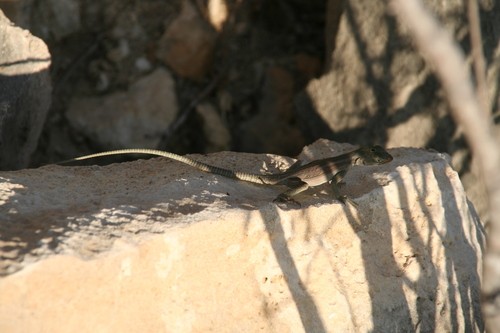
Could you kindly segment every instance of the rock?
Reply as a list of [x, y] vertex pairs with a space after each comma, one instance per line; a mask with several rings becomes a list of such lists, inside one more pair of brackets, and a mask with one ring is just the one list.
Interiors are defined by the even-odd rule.
[[[329, 48], [329, 71], [319, 79], [311, 81], [306, 90], [297, 100], [299, 107], [296, 113], [304, 120], [300, 122], [310, 133], [315, 130], [315, 137], [326, 137], [361, 144], [368, 144], [379, 141], [391, 146], [428, 146], [441, 151], [451, 151], [450, 143], [455, 127], [448, 115], [449, 105], [432, 71], [415, 49], [406, 31], [396, 23], [394, 17], [388, 14], [387, 4], [383, 1], [362, 0], [354, 2], [343, 2], [343, 13], [338, 24], [338, 8], [331, 2], [327, 26], [332, 34], [338, 30], [337, 35], [329, 35], [329, 41], [335, 41]], [[428, 0], [426, 4], [461, 44], [468, 43], [469, 37], [465, 34], [468, 29], [464, 2], [459, 0], [440, 1]], [[484, 45], [487, 58], [491, 59], [498, 42], [499, 23], [493, 8], [485, 8], [481, 18], [485, 37]], [[498, 80], [498, 57], [493, 57], [488, 70], [496, 68], [489, 79], [492, 89]], [[492, 99], [495, 95], [493, 90], [489, 92]]]
[[228, 7], [226, 1], [222, 0], [209, 0], [207, 4], [207, 15], [209, 20], [211, 24], [217, 31], [221, 31], [224, 25], [228, 18], [229, 12]]
[[231, 134], [226, 123], [222, 118], [213, 105], [206, 103], [198, 104], [195, 109], [197, 113], [203, 120], [203, 127], [204, 137], [206, 140], [204, 152], [214, 152], [226, 150], [230, 149], [231, 139]]
[[51, 57], [46, 45], [42, 40], [31, 35], [29, 31], [13, 26], [0, 10], [0, 38], [2, 45], [0, 49], [0, 169], [16, 169], [28, 166], [31, 155], [35, 149], [51, 102], [51, 83], [48, 70], [51, 62]]
[[[51, 166], [35, 169], [0, 173], [3, 181], [0, 185], [0, 263], [0, 332], [27, 332], [42, 327], [46, 331], [130, 331], [303, 332], [364, 332], [453, 331], [480, 332], [483, 328], [479, 305], [484, 232], [473, 208], [467, 200], [457, 174], [450, 166], [446, 156], [418, 149], [400, 148], [390, 150], [395, 159], [391, 163], [380, 166], [353, 168], [346, 176], [344, 190], [360, 207], [345, 206], [330, 197], [327, 186], [300, 195], [301, 208], [280, 208], [270, 201], [284, 189], [240, 182], [201, 172], [162, 158], [98, 167], [71, 167]], [[192, 157], [201, 161], [252, 172], [273, 171], [276, 165], [288, 166], [293, 160], [269, 155], [226, 153]], [[304, 158], [319, 158], [349, 150], [349, 146], [320, 141], [304, 150]]]
[[120, 92], [100, 97], [74, 98], [71, 103], [66, 114], [70, 124], [80, 131], [104, 149], [111, 149], [137, 147], [156, 148], [159, 143], [164, 132], [175, 118], [178, 111], [177, 98], [175, 92], [175, 83], [170, 73], [159, 67], [153, 72], [134, 83], [127, 92]]
[[139, 71], [144, 72], [149, 71], [152, 69], [152, 65], [150, 61], [147, 58], [143, 57], [138, 57], [135, 62], [135, 66]]
[[[345, 2], [330, 60], [330, 70], [321, 78], [310, 82], [304, 94], [299, 97], [301, 122], [312, 130], [318, 122], [322, 125], [323, 130], [315, 134], [320, 137], [331, 137], [361, 144], [368, 144], [375, 141], [387, 142], [389, 146], [425, 146], [434, 136], [439, 120], [447, 115], [447, 104], [441, 95], [436, 95], [438, 85], [429, 68], [418, 53], [412, 49], [409, 38], [400, 31], [392, 16], [387, 15], [386, 2], [364, 0], [353, 3]], [[446, 4], [435, 0], [426, 2], [446, 23], [451, 30], [457, 33], [465, 27], [466, 22], [454, 14], [463, 11], [464, 2], [456, 0], [447, 1]], [[337, 26], [338, 14], [330, 13], [333, 27]], [[313, 111], [305, 112], [307, 104]], [[392, 129], [389, 134], [387, 128]]]
[[184, 0], [181, 13], [167, 28], [159, 43], [157, 56], [177, 74], [183, 77], [195, 80], [201, 80], [211, 67], [215, 44], [217, 35], [210, 25], [202, 18], [192, 4], [188, 1]]

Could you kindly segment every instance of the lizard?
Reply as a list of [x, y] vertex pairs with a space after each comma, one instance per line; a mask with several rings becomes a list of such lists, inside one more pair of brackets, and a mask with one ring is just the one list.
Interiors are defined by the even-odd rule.
[[350, 199], [345, 196], [341, 196], [338, 191], [338, 186], [350, 168], [356, 165], [378, 165], [388, 163], [394, 159], [385, 149], [375, 144], [374, 146], [362, 147], [344, 154], [322, 159], [316, 160], [301, 166], [294, 165], [283, 172], [272, 174], [255, 174], [226, 169], [194, 160], [188, 157], [165, 151], [141, 148], [123, 149], [107, 151], [83, 156], [59, 162], [56, 164], [63, 164], [71, 162], [113, 155], [134, 154], [143, 154], [164, 157], [186, 164], [199, 170], [211, 174], [218, 175], [237, 180], [265, 185], [284, 185], [290, 188], [278, 195], [273, 201], [276, 202], [292, 202], [298, 204], [292, 197], [306, 190], [311, 187], [315, 187], [327, 183], [331, 184], [336, 198], [345, 204], [345, 200]]

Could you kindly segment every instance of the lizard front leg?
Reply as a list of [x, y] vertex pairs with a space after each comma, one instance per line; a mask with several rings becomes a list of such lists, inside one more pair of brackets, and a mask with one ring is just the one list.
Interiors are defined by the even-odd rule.
[[342, 170], [334, 175], [330, 181], [330, 182], [334, 196], [337, 200], [341, 201], [344, 205], [348, 202], [354, 206], [358, 208], [358, 204], [351, 199], [351, 198], [346, 195], [341, 195], [340, 192], [340, 187], [344, 185], [342, 181], [345, 176], [347, 172], [347, 170]]

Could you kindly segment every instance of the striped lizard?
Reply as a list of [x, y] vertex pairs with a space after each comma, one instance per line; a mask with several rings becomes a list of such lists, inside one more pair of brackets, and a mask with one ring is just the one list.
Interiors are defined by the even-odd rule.
[[149, 149], [124, 149], [108, 151], [79, 157], [57, 163], [62, 164], [71, 162], [112, 155], [133, 154], [146, 154], [156, 156], [165, 157], [188, 165], [204, 172], [242, 181], [266, 185], [284, 185], [289, 187], [288, 190], [278, 195], [273, 202], [292, 202], [298, 204], [292, 197], [306, 190], [311, 187], [315, 187], [329, 182], [332, 185], [336, 198], [344, 203], [348, 198], [339, 194], [338, 189], [339, 184], [349, 169], [355, 165], [378, 165], [390, 162], [393, 158], [385, 149], [376, 145], [368, 147], [362, 147], [351, 152], [336, 156], [313, 161], [307, 164], [300, 166], [294, 165], [285, 171], [274, 174], [254, 174], [226, 169], [200, 162], [187, 157], [164, 151]]

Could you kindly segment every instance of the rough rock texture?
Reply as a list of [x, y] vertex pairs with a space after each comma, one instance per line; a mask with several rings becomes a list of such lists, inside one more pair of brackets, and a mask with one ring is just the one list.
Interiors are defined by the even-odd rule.
[[29, 31], [13, 26], [0, 10], [0, 39], [1, 43], [0, 52], [0, 169], [15, 169], [27, 166], [31, 155], [35, 149], [51, 102], [51, 84], [48, 69], [52, 60], [47, 47], [43, 41], [27, 32]]
[[101, 97], [74, 98], [68, 110], [67, 118], [74, 127], [85, 133], [107, 149], [138, 147], [156, 148], [165, 130], [175, 118], [178, 111], [177, 98], [175, 92], [175, 83], [170, 73], [164, 69], [158, 68], [152, 73], [135, 82], [126, 92], [119, 92]]
[[[98, 167], [71, 167], [49, 166], [33, 170], [1, 173], [0, 202], [0, 253], [2, 262], [0, 284], [0, 332], [88, 332], [93, 331], [214, 332], [336, 332], [481, 331], [479, 292], [484, 235], [474, 210], [466, 198], [457, 174], [449, 165], [446, 156], [422, 150], [399, 148], [391, 150], [395, 161], [382, 166], [354, 168], [346, 177], [344, 191], [359, 204], [358, 210], [331, 199], [326, 187], [298, 196], [303, 208], [281, 209], [270, 201], [283, 189], [239, 182], [203, 173], [164, 158]], [[283, 168], [291, 163], [291, 159], [265, 155], [221, 153], [193, 158], [223, 166], [256, 172]], [[324, 140], [304, 149], [303, 157], [318, 158], [351, 149]]]

